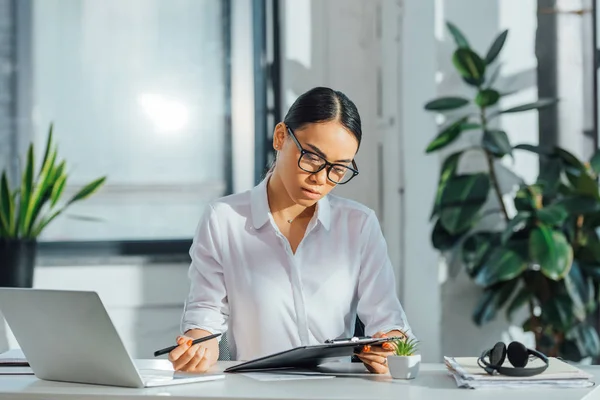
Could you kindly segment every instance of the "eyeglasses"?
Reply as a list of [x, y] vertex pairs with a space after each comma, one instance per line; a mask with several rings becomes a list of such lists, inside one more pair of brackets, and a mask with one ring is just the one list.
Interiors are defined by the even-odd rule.
[[321, 156], [315, 153], [303, 149], [301, 145], [290, 128], [287, 126], [287, 130], [300, 152], [300, 156], [298, 160], [298, 165], [301, 170], [311, 173], [317, 173], [327, 167], [327, 178], [332, 182], [336, 184], [343, 184], [347, 183], [359, 173], [357, 166], [354, 160], [352, 160], [352, 169], [346, 165], [337, 163], [331, 163]]

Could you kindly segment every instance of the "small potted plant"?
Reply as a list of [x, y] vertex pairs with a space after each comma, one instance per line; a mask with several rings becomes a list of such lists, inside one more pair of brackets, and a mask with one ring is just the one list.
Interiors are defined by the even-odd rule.
[[70, 198], [63, 200], [63, 195], [69, 175], [65, 161], [59, 159], [57, 147], [53, 139], [53, 126], [50, 125], [46, 146], [38, 171], [35, 165], [34, 144], [30, 143], [20, 182], [10, 184], [6, 169], [0, 175], [0, 287], [32, 287], [37, 248], [37, 239], [48, 225], [74, 203], [81, 201], [91, 196], [104, 184], [106, 177], [101, 177], [85, 185]]
[[395, 379], [414, 379], [418, 375], [420, 366], [421, 358], [421, 354], [415, 354], [419, 342], [414, 339], [410, 339], [406, 337], [405, 338], [392, 341], [394, 348], [394, 355], [389, 356], [387, 357], [390, 374]]

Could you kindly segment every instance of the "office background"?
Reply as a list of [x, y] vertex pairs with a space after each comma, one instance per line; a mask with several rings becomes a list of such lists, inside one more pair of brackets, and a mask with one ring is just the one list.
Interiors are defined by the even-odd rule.
[[[424, 361], [440, 361], [443, 355], [473, 355], [499, 340], [520, 339], [533, 346], [532, 337], [502, 316], [480, 328], [471, 321], [472, 309], [482, 292], [461, 270], [455, 277], [450, 265], [431, 245], [430, 213], [439, 174], [441, 155], [425, 155], [425, 148], [438, 132], [437, 120], [422, 107], [430, 98], [466, 90], [450, 62], [454, 44], [444, 22], [451, 21], [462, 29], [474, 48], [483, 52], [503, 28], [510, 32], [501, 57], [500, 82], [507, 92], [519, 89], [519, 93], [501, 98], [502, 107], [533, 101], [544, 91], [553, 90], [562, 102], [542, 121], [537, 112], [500, 116], [499, 123], [514, 142], [552, 141], [587, 159], [597, 147], [597, 94], [595, 82], [595, 3], [579, 0], [125, 0], [0, 0], [0, 163], [15, 180], [20, 171], [20, 159], [30, 140], [42, 147], [50, 121], [54, 123], [60, 151], [72, 165], [70, 193], [93, 178], [105, 174], [109, 177], [101, 191], [50, 225], [41, 238], [34, 287], [97, 290], [134, 357], [149, 357], [156, 348], [169, 343], [178, 332], [183, 300], [187, 293], [188, 247], [205, 203], [224, 194], [246, 190], [258, 182], [272, 158], [269, 142], [271, 131], [297, 96], [315, 85], [326, 85], [344, 92], [357, 103], [363, 122], [364, 140], [356, 160], [362, 173], [351, 184], [334, 190], [374, 209], [380, 218], [398, 281], [398, 295], [421, 342]], [[539, 170], [536, 156], [520, 153], [504, 161], [500, 179], [509, 186], [516, 173], [533, 183]], [[17, 345], [6, 325], [0, 335], [0, 350]], [[478, 168], [480, 158], [466, 158], [464, 168]], [[547, 120], [556, 122], [539, 128]]]

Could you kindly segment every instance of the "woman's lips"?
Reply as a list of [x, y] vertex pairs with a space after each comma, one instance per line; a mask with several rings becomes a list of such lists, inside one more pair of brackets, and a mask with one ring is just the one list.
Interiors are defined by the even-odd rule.
[[302, 193], [307, 197], [311, 199], [317, 199], [321, 197], [321, 195], [319, 192], [304, 188], [302, 188]]

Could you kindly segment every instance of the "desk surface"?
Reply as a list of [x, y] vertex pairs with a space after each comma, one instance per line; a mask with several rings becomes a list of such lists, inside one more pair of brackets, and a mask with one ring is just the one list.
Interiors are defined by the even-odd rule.
[[[600, 399], [600, 385], [585, 389], [490, 389], [480, 390], [458, 389], [452, 377], [448, 376], [443, 364], [422, 364], [419, 376], [412, 381], [393, 380], [390, 376], [369, 374], [361, 365], [347, 363], [344, 372], [331, 379], [315, 379], [266, 382], [253, 379], [242, 374], [228, 374], [222, 380], [146, 389], [135, 389], [66, 383], [38, 380], [34, 375], [0, 375], [0, 399], [24, 399], [31, 400], [70, 399], [93, 400], [101, 399], [137, 400], [164, 397], [182, 400], [192, 398], [223, 400], [230, 399], [308, 400], [333, 399], [395, 399], [409, 400], [414, 399], [443, 399], [448, 400], [469, 399], [506, 400], [509, 395], [511, 400], [530, 399], [556, 400], [583, 399], [587, 400]], [[595, 376], [596, 382], [600, 382], [600, 366], [584, 368]], [[219, 362], [215, 369], [222, 370], [234, 363], [231, 362]], [[142, 361], [145, 368], [151, 367], [156, 361]]]

